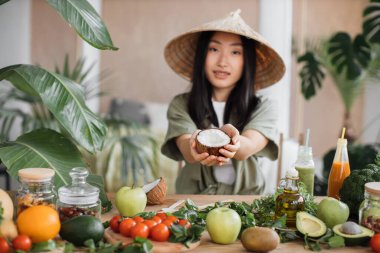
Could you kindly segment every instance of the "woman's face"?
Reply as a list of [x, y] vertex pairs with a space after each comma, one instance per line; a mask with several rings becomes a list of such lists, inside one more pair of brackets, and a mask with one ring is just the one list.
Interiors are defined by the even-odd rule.
[[235, 86], [237, 82], [241, 77], [244, 65], [243, 54], [243, 48], [240, 36], [235, 34], [222, 32], [216, 32], [211, 38], [208, 47], [205, 63], [205, 67], [206, 77], [213, 87], [213, 97], [218, 101], [226, 101], [229, 94]]

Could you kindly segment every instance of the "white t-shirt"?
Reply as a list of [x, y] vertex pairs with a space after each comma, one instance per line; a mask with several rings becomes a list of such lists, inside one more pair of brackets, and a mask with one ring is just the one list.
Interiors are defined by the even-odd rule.
[[[214, 166], [213, 172], [214, 174], [215, 179], [219, 182], [231, 185], [235, 182], [236, 178], [236, 173], [234, 168], [233, 167], [231, 160], [229, 162], [221, 166], [218, 165]], [[212, 100], [212, 103], [218, 119], [219, 127], [223, 126], [223, 119], [226, 102], [219, 102]]]

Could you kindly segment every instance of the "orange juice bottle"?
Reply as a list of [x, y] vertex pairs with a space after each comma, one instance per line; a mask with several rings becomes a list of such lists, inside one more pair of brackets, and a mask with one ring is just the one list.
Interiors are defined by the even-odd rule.
[[339, 138], [337, 143], [337, 147], [332, 166], [330, 172], [328, 180], [328, 196], [335, 198], [339, 200], [340, 196], [339, 192], [346, 177], [350, 176], [350, 168], [347, 150], [347, 139]]

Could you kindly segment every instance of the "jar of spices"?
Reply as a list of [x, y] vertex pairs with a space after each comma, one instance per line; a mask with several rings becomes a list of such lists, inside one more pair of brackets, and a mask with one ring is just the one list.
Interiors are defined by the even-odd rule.
[[100, 218], [101, 214], [101, 203], [99, 199], [99, 192], [100, 192], [98, 188], [87, 183], [86, 180], [89, 174], [88, 170], [85, 168], [81, 168], [77, 167], [79, 168], [74, 168], [70, 171], [70, 175], [72, 180], [72, 184], [68, 186], [64, 186], [59, 188], [58, 192], [58, 196], [57, 207], [59, 214], [61, 222], [65, 221], [74, 217], [84, 215], [91, 215]]
[[18, 175], [20, 184], [16, 197], [17, 205], [17, 215], [29, 207], [39, 205], [43, 205], [50, 206], [55, 209], [56, 198], [56, 194], [54, 190], [53, 178], [55, 174], [54, 170], [47, 168], [26, 168], [18, 171]]
[[364, 226], [372, 230], [376, 233], [380, 233], [380, 182], [370, 182], [365, 184], [364, 200], [359, 211], [359, 223]]

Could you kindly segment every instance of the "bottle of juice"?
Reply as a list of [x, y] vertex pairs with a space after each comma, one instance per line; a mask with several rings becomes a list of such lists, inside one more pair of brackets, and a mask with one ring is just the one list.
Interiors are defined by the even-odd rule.
[[306, 188], [307, 192], [313, 195], [314, 189], [315, 166], [314, 164], [312, 152], [312, 147], [306, 146], [300, 146], [298, 152], [297, 160], [295, 164], [295, 169], [298, 171], [299, 175], [299, 181], [304, 183]]
[[330, 172], [328, 180], [328, 196], [333, 197], [339, 200], [340, 198], [339, 190], [341, 189], [343, 182], [350, 174], [350, 168], [347, 149], [347, 139], [343, 139], [344, 133], [344, 129], [343, 131], [342, 138], [339, 138], [337, 142], [337, 147], [332, 166]]
[[286, 214], [287, 221], [286, 222], [287, 227], [296, 227], [296, 212], [304, 210], [304, 198], [300, 195], [298, 187], [298, 171], [292, 167], [286, 173], [286, 177], [284, 181], [282, 181], [280, 187], [283, 187], [283, 192], [276, 197], [275, 204], [275, 217], [280, 218]]

